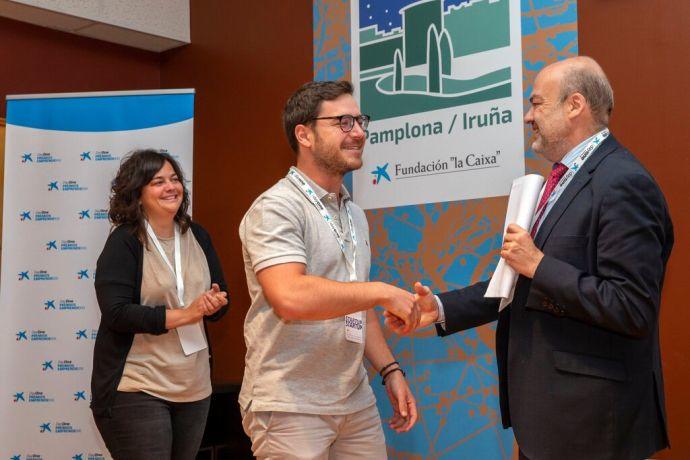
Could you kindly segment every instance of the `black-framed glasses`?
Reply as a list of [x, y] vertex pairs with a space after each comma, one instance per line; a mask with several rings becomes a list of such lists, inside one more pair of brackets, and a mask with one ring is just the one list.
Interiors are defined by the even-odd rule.
[[340, 128], [344, 132], [350, 132], [354, 127], [355, 120], [363, 130], [366, 130], [368, 126], [370, 120], [370, 116], [362, 114], [358, 116], [349, 115], [348, 113], [344, 115], [325, 117], [316, 117], [311, 120], [324, 120], [331, 119], [338, 120]]

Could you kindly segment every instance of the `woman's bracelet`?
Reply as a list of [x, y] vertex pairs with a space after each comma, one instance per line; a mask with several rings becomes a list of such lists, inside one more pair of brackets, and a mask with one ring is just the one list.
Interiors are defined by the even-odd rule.
[[406, 373], [405, 372], [402, 368], [398, 367], [395, 368], [390, 370], [383, 375], [382, 378], [381, 384], [385, 386], [386, 381], [386, 377], [391, 374], [397, 371], [400, 371], [403, 375], [403, 377], [406, 377]]
[[397, 364], [398, 365], [400, 365], [400, 363], [396, 361], [394, 361], [382, 367], [379, 372], [380, 375], [383, 376], [384, 371], [390, 367]]

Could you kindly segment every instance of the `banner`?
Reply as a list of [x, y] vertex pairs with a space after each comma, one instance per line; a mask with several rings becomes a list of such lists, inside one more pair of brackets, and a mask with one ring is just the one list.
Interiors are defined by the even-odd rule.
[[519, 0], [396, 0], [382, 1], [360, 0], [351, 2], [352, 75], [362, 112], [371, 116], [363, 167], [353, 177], [354, 199], [361, 206], [367, 209], [508, 195], [513, 178], [524, 174], [522, 106], [522, 54]]
[[110, 458], [94, 424], [89, 406], [92, 353], [100, 317], [93, 284], [97, 259], [111, 228], [108, 218], [110, 184], [124, 156], [134, 149], [149, 148], [166, 150], [180, 162], [188, 179], [192, 178], [193, 120], [194, 90], [161, 90], [161, 91], [8, 96], [7, 109], [0, 307], [2, 345], [0, 349], [0, 458], [16, 460], [66, 459], [91, 460]]
[[[488, 11], [501, 9], [509, 9], [510, 48], [522, 45], [520, 78], [515, 80], [511, 61], [502, 62], [493, 70], [511, 66], [511, 96], [440, 109], [418, 110], [410, 114], [382, 119], [369, 104], [360, 83], [362, 111], [374, 116], [364, 154], [365, 166], [359, 171], [361, 183], [353, 188], [359, 204], [381, 199], [371, 195], [384, 194], [388, 188], [407, 184], [410, 190], [400, 189], [401, 198], [413, 193], [422, 198], [399, 202], [420, 204], [401, 206], [380, 201], [370, 202], [366, 213], [369, 223], [372, 258], [371, 279], [411, 290], [415, 281], [422, 281], [437, 293], [460, 288], [491, 277], [499, 260], [510, 181], [523, 173], [520, 168], [504, 185], [489, 183], [498, 177], [476, 185], [476, 193], [486, 193], [487, 198], [446, 200], [437, 183], [444, 177], [455, 178], [447, 186], [458, 191], [476, 174], [497, 174], [498, 168], [396, 180], [394, 174], [397, 159], [378, 155], [406, 155], [418, 145], [419, 169], [430, 164], [421, 162], [422, 155], [436, 155], [451, 138], [460, 156], [485, 152], [491, 150], [463, 151], [467, 138], [499, 128], [485, 140], [487, 148], [504, 141], [502, 127], [493, 114], [494, 126], [480, 126], [476, 118], [472, 120], [472, 129], [463, 130], [463, 112], [471, 115], [489, 113], [482, 125], [491, 123], [492, 106], [500, 110], [514, 97], [522, 98], [518, 109], [511, 109], [512, 123], [523, 130], [524, 145], [516, 146], [527, 172], [547, 176], [552, 166], [530, 150], [532, 131], [521, 123], [536, 74], [548, 63], [578, 55], [577, 0], [443, 0], [443, 25], [455, 53], [454, 34], [463, 33], [458, 25], [451, 28], [448, 15], [478, 13], [464, 22], [465, 42], [457, 44], [463, 52], [488, 46], [506, 35], [493, 28]], [[495, 322], [439, 339], [433, 326], [402, 338], [383, 329], [392, 352], [407, 373], [407, 379], [418, 401], [419, 421], [409, 433], [397, 434], [383, 423], [389, 459], [418, 458], [508, 460], [518, 457], [512, 431], [502, 429], [498, 397], [498, 373], [495, 354]], [[367, 79], [353, 59], [365, 60], [365, 42], [375, 20], [381, 39], [420, 26], [409, 22], [405, 12], [415, 7], [410, 0], [314, 0], [313, 48], [315, 80]], [[390, 403], [376, 371], [369, 371], [383, 421], [392, 416]], [[471, 69], [455, 67], [471, 57], [488, 56], [509, 50], [505, 47], [461, 56], [452, 61], [451, 76]], [[434, 41], [442, 41], [436, 1], [414, 2], [417, 8], [434, 5]], [[415, 75], [418, 81], [426, 77], [423, 64], [403, 70], [404, 76]], [[454, 110], [458, 117], [449, 135], [451, 119], [436, 114]], [[378, 78], [385, 91], [385, 73], [396, 73], [391, 61]], [[505, 186], [503, 196], [490, 196], [490, 189]], [[433, 133], [436, 120], [443, 124], [443, 133]], [[399, 129], [397, 147], [394, 133], [380, 134], [391, 128]], [[432, 123], [425, 133], [422, 117], [427, 116]], [[492, 69], [479, 61], [478, 74]], [[386, 171], [391, 180], [377, 173], [378, 167]], [[519, 15], [519, 29], [514, 26], [514, 13]], [[431, 24], [427, 24], [427, 37], [416, 35], [427, 42]], [[390, 128], [380, 129], [381, 123], [390, 123]], [[395, 50], [382, 53], [394, 57]], [[402, 17], [396, 26], [394, 15]], [[388, 145], [383, 153], [377, 147]], [[522, 36], [513, 39], [518, 29]]]

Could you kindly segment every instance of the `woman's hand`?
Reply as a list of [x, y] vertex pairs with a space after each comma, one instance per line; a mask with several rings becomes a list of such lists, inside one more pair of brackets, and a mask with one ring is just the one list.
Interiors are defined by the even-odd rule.
[[213, 283], [211, 289], [198, 296], [191, 304], [184, 308], [166, 310], [166, 329], [170, 330], [181, 326], [198, 322], [205, 316], [211, 315], [215, 313], [221, 308], [228, 303], [226, 291], [220, 291], [218, 284]]
[[220, 291], [219, 285], [215, 283], [212, 284], [212, 289], [204, 293], [205, 301], [205, 310], [204, 315], [208, 316], [213, 314], [228, 303], [227, 296], [227, 292], [223, 291]]

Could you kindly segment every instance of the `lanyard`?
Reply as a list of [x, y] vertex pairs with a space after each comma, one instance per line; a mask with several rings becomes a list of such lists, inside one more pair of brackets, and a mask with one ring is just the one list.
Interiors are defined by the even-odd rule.
[[[568, 169], [556, 186], [549, 197], [541, 212], [535, 214], [532, 225], [536, 222], [538, 216], [540, 216], [539, 227], [545, 219], [550, 209], [560, 196], [584, 163], [591, 155], [598, 146], [608, 137], [610, 133], [608, 129], [604, 129], [595, 135], [595, 137], [590, 141]], [[541, 192], [543, 193], [545, 185]]]
[[180, 303], [179, 307], [184, 307], [184, 285], [181, 262], [180, 235], [179, 226], [175, 223], [174, 236], [174, 259], [175, 269], [172, 265], [169, 260], [149, 222], [146, 220], [146, 229], [149, 236], [164, 261], [176, 279], [176, 285], [178, 298]]
[[344, 240], [335, 224], [333, 219], [327, 209], [319, 199], [312, 188], [295, 168], [291, 168], [288, 173], [288, 178], [297, 186], [301, 189], [304, 194], [319, 212], [332, 231], [338, 243], [342, 253], [345, 259], [349, 275], [350, 281], [357, 281], [356, 265], [357, 241], [355, 229], [347, 202], [343, 203], [348, 217], [348, 222], [352, 239], [353, 247], [353, 252], [352, 263], [349, 262], [346, 251], [346, 246]]
[[[174, 233], [174, 259], [175, 269], [170, 262], [149, 222], [146, 220], [146, 227], [148, 235], [153, 242], [160, 255], [172, 273], [176, 280], [176, 287], [179, 304], [178, 308], [184, 308], [184, 283], [182, 269], [181, 241], [179, 225], [175, 224]], [[176, 328], [181, 346], [184, 353], [187, 356], [207, 348], [207, 342], [200, 322], [180, 326]]]

